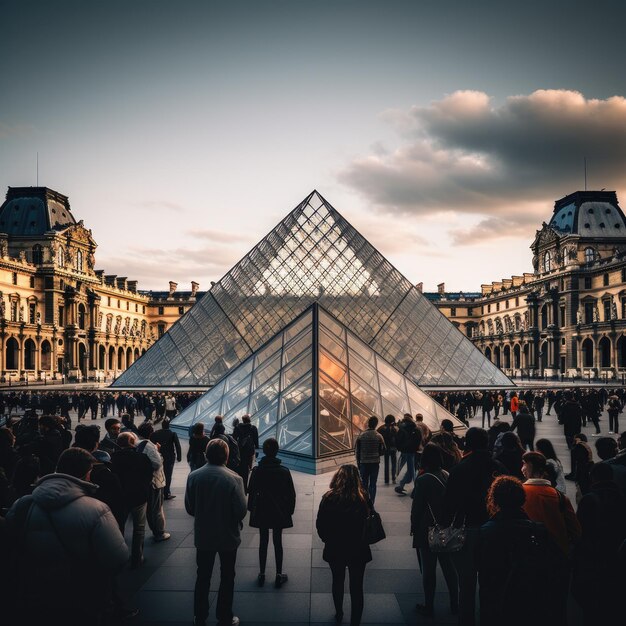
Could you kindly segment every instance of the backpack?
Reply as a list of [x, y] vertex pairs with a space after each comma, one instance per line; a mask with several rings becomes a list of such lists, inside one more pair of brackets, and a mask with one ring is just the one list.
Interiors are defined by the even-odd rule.
[[221, 434], [214, 437], [221, 439], [227, 443], [229, 450], [229, 455], [226, 467], [231, 470], [236, 471], [239, 467], [241, 461], [240, 450], [239, 446], [236, 441], [232, 436], [225, 434]]

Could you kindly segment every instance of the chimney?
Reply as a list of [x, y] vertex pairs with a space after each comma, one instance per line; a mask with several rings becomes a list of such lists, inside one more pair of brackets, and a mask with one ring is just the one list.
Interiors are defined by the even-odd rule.
[[420, 283], [417, 283], [416, 287], [419, 293], [423, 293], [423, 282], [418, 282]]
[[191, 297], [194, 298], [195, 298], [199, 288], [199, 283], [192, 281], [191, 284]]
[[117, 287], [121, 290], [126, 290], [127, 288], [127, 277], [119, 277], [116, 279], [117, 285]]
[[168, 298], [171, 298], [177, 289], [178, 283], [177, 283], [173, 281], [169, 281], [169, 291]]
[[438, 293], [439, 295], [444, 296], [445, 294], [445, 283], [441, 283], [437, 285]]
[[115, 286], [116, 284], [116, 280], [117, 276], [115, 275], [105, 275], [105, 284], [111, 286]]
[[134, 293], [138, 292], [137, 291], [138, 280], [129, 280], [127, 283], [128, 290]]
[[96, 277], [97, 277], [101, 284], [103, 283], [104, 279], [104, 271], [106, 270], [95, 270]]

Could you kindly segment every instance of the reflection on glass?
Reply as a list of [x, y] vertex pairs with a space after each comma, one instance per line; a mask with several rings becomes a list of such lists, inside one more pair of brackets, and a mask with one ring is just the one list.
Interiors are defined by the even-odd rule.
[[312, 368], [312, 356], [310, 350], [302, 355], [299, 359], [283, 369], [283, 376], [282, 385], [283, 389], [288, 387], [293, 383], [299, 379]]
[[347, 371], [346, 366], [340, 363], [328, 355], [324, 350], [320, 348], [319, 353], [320, 370], [323, 372], [336, 382], [345, 387], [347, 387], [346, 371]]

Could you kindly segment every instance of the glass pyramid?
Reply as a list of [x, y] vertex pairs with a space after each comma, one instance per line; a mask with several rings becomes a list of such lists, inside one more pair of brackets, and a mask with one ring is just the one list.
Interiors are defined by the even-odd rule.
[[433, 430], [440, 430], [440, 419], [449, 418], [459, 430], [466, 427], [320, 306], [315, 304], [306, 311], [175, 418], [170, 425], [186, 434], [191, 425], [201, 421], [210, 429], [216, 415], [223, 415], [227, 432], [231, 432], [233, 420], [249, 413], [252, 423], [258, 427], [260, 443], [271, 436], [277, 438], [282, 451], [317, 459], [348, 452], [353, 449], [356, 436], [367, 427], [367, 420], [372, 414], [382, 418], [390, 413], [400, 419], [403, 413], [422, 413], [426, 424]]
[[512, 382], [494, 365], [399, 272], [323, 198], [315, 190], [286, 217], [216, 284], [136, 362], [115, 381], [114, 387], [138, 387], [211, 386], [247, 358], [312, 304], [318, 302], [352, 332], [416, 384], [434, 386], [509, 386]]

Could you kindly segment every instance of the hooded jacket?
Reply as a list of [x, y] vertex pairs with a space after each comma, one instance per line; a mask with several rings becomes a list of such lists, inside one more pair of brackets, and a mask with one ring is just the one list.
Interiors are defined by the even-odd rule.
[[68, 605], [67, 591], [72, 590], [72, 602], [89, 608], [102, 607], [108, 600], [112, 577], [128, 561], [128, 550], [117, 523], [108, 506], [94, 498], [98, 486], [69, 475], [56, 473], [42, 477], [31, 495], [17, 501], [7, 514], [7, 522], [14, 536], [18, 555], [18, 601], [28, 607], [32, 602], [57, 610]]

